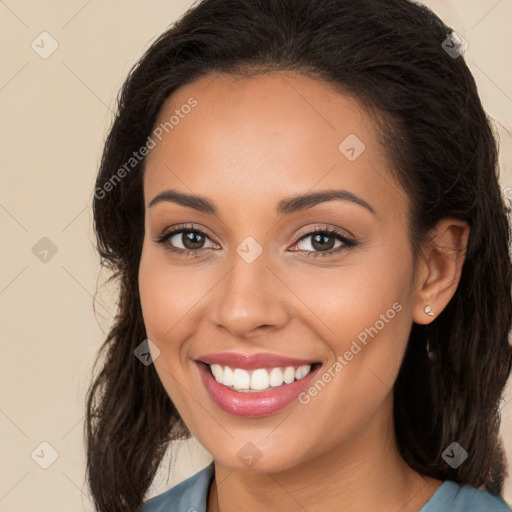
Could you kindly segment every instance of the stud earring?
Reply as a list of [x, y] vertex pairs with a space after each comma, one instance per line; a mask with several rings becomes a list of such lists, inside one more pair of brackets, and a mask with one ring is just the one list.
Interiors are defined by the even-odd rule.
[[434, 315], [430, 306], [431, 305], [427, 305], [424, 310], [426, 314], [428, 314], [430, 316], [434, 316]]

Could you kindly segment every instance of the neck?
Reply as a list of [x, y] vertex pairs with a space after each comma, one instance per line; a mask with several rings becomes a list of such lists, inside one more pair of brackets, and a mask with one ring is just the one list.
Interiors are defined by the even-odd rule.
[[313, 458], [305, 459], [292, 468], [273, 473], [265, 472], [257, 473], [234, 470], [215, 460], [215, 477], [210, 488], [207, 512], [233, 512], [241, 510], [249, 512], [265, 512], [269, 510], [279, 510], [283, 512], [339, 510], [345, 512], [357, 512], [378, 510], [382, 512], [416, 512], [424, 505], [443, 481], [420, 475], [407, 465], [398, 452], [392, 418], [392, 401], [389, 402], [349, 441]]

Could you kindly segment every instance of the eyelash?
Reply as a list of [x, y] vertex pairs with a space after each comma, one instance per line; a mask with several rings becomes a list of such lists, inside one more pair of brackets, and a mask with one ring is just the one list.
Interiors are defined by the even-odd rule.
[[[357, 242], [335, 229], [331, 228], [316, 228], [301, 235], [293, 245], [297, 245], [300, 241], [318, 233], [334, 236], [340, 240], [345, 245], [325, 251], [314, 251], [298, 250], [293, 252], [304, 252], [308, 253], [308, 258], [325, 257], [329, 257], [335, 255], [341, 251], [350, 249], [356, 246]], [[209, 250], [212, 248], [194, 250], [190, 249], [183, 249], [177, 248], [167, 243], [170, 238], [177, 234], [185, 232], [192, 232], [210, 238], [204, 231], [196, 228], [192, 225], [177, 225], [174, 229], [163, 234], [155, 239], [157, 243], [165, 245], [166, 250], [184, 257], [200, 257], [203, 250]]]

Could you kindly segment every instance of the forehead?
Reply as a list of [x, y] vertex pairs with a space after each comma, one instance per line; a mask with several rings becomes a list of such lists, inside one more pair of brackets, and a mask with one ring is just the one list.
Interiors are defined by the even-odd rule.
[[219, 198], [219, 203], [232, 204], [238, 200], [241, 207], [248, 202], [276, 202], [284, 195], [299, 194], [319, 188], [345, 188], [371, 202], [398, 201], [401, 192], [388, 174], [388, 164], [377, 139], [378, 133], [371, 117], [356, 98], [340, 92], [328, 83], [293, 72], [277, 71], [250, 77], [243, 77], [214, 73], [175, 91], [161, 109], [154, 128], [162, 127], [160, 137], [154, 138], [156, 145], [146, 157], [144, 184], [146, 206], [155, 194], [166, 188], [178, 189], [184, 192]]

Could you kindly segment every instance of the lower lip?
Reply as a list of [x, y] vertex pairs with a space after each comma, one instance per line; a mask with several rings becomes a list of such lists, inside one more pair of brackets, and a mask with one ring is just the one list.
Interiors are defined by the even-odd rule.
[[264, 391], [258, 392], [237, 392], [217, 382], [210, 372], [209, 367], [205, 363], [197, 362], [201, 378], [205, 387], [213, 400], [220, 409], [232, 415], [247, 417], [258, 417], [267, 416], [279, 412], [292, 402], [297, 396], [309, 386], [312, 379], [319, 369], [320, 365], [311, 371], [304, 377], [289, 384], [284, 384], [281, 386]]

